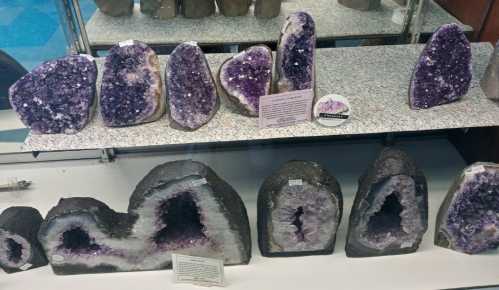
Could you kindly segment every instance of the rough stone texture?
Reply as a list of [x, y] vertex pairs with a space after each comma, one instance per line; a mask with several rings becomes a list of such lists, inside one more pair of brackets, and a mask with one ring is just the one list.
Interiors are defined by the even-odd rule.
[[341, 221], [343, 204], [342, 195], [339, 183], [330, 173], [317, 163], [308, 161], [291, 161], [286, 163], [278, 170], [266, 179], [260, 189], [258, 196], [258, 214], [257, 218], [259, 247], [263, 256], [295, 256], [329, 254], [333, 253], [336, 237], [336, 232]]
[[218, 110], [220, 102], [215, 83], [213, 79], [209, 65], [201, 49], [193, 42], [186, 42], [177, 46], [171, 54], [167, 65], [165, 75], [169, 110], [170, 122], [171, 126], [175, 128], [191, 131], [199, 128], [210, 121]]
[[478, 162], [464, 169], [462, 173], [458, 176], [452, 185], [438, 212], [436, 224], [435, 239], [435, 245], [451, 249], [468, 254], [476, 254], [487, 250], [496, 249], [499, 245], [499, 164]]
[[174, 18], [177, 14], [178, 6], [178, 0], [140, 0], [140, 11], [145, 14], [147, 14], [154, 18], [161, 19], [170, 19]]
[[409, 104], [412, 109], [424, 109], [456, 101], [467, 93], [471, 83], [472, 75], [472, 62], [471, 47], [469, 42], [460, 27], [456, 24], [447, 24], [440, 27], [432, 36], [426, 45], [417, 63], [411, 78], [409, 93]]
[[184, 17], [189, 18], [201, 18], [209, 16], [214, 14], [216, 9], [214, 0], [182, 0], [181, 5], [181, 10]]
[[216, 2], [221, 14], [228, 17], [241, 16], [248, 14], [249, 8], [251, 4], [251, 0], [216, 0]]
[[383, 150], [377, 159], [359, 179], [359, 186], [350, 215], [348, 232], [347, 236], [346, 253], [348, 257], [362, 257], [404, 254], [411, 253], [416, 251], [428, 226], [428, 191], [425, 177], [408, 155], [401, 151], [390, 148]]
[[39, 212], [35, 209], [30, 207], [11, 207], [4, 210], [0, 216], [0, 267], [7, 273], [13, 273], [43, 266], [48, 263], [42, 248], [37, 239], [37, 234], [43, 219]]
[[97, 67], [92, 57], [80, 55], [72, 55], [65, 57], [45, 62], [24, 76], [11, 86], [9, 90], [10, 103], [24, 124], [35, 134], [61, 133], [72, 134], [82, 130], [92, 117], [96, 100], [96, 89]]
[[121, 16], [131, 15], [133, 11], [134, 1], [135, 0], [94, 0], [94, 1], [101, 12], [107, 15], [116, 17]]
[[254, 15], [259, 18], [272, 18], [276, 17], [280, 14], [281, 8], [281, 4], [282, 0], [256, 0], [255, 2], [254, 11]]
[[259, 112], [259, 100], [261, 96], [270, 94], [272, 86], [272, 75], [273, 63], [272, 52], [267, 46], [261, 45], [257, 45], [249, 48], [233, 56], [225, 61], [222, 65], [219, 71], [218, 76], [221, 92], [228, 97], [228, 99], [234, 103], [240, 113], [249, 116], [258, 116]]
[[409, 0], [395, 0], [393, 1], [402, 6], [406, 6], [408, 1]]
[[499, 100], [499, 40], [496, 44], [495, 49], [492, 55], [488, 66], [484, 76], [481, 81], [481, 86], [486, 96], [491, 99]]
[[377, 9], [381, 7], [381, 0], [338, 0], [338, 3], [347, 7], [358, 10], [363, 11], [367, 11]]
[[165, 110], [165, 100], [162, 96], [162, 85], [160, 73], [159, 60], [155, 53], [150, 47], [143, 43], [138, 41], [133, 41], [133, 43], [122, 43], [111, 48], [105, 61], [100, 94], [100, 107], [103, 120], [106, 126], [115, 127], [134, 125], [154, 121], [161, 117]]

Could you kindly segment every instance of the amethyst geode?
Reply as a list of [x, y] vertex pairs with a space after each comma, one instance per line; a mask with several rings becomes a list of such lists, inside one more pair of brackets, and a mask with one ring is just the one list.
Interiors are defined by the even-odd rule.
[[347, 236], [346, 253], [348, 257], [363, 257], [412, 253], [416, 251], [428, 226], [428, 191], [425, 177], [408, 155], [398, 150], [388, 148], [383, 150], [377, 159], [359, 179], [359, 186], [350, 215], [348, 232]]
[[137, 41], [126, 41], [112, 47], [105, 59], [100, 95], [100, 108], [105, 126], [116, 127], [129, 126], [154, 121], [161, 117], [165, 110], [165, 101], [162, 95], [162, 85], [159, 67], [159, 61], [157, 56], [153, 50], [144, 43]]
[[202, 51], [195, 42], [186, 42], [177, 46], [172, 53], [169, 58], [165, 74], [170, 121], [170, 125], [175, 128], [190, 131], [196, 130], [211, 120], [220, 106], [220, 102], [215, 83], [213, 79], [209, 65]]
[[155, 168], [142, 179], [134, 190], [129, 202], [128, 213], [117, 213], [101, 202], [91, 198], [75, 198], [61, 199], [58, 205], [52, 208], [40, 229], [38, 237], [46, 252], [55, 273], [60, 275], [109, 272], [153, 270], [171, 268], [171, 253], [175, 253], [223, 259], [226, 265], [246, 264], [250, 261], [251, 249], [250, 230], [246, 210], [237, 192], [206, 165], [189, 160], [167, 162]]
[[308, 161], [289, 161], [265, 180], [259, 191], [257, 207], [258, 241], [262, 256], [299, 256], [308, 255], [331, 254], [334, 250], [337, 230], [341, 220], [343, 203], [340, 185], [333, 176], [317, 163]]
[[249, 48], [230, 58], [223, 63], [218, 74], [221, 91], [237, 107], [238, 111], [247, 116], [258, 116], [259, 110], [259, 101], [260, 97], [271, 93], [272, 76], [272, 68], [273, 62], [271, 49], [263, 45], [257, 45]]
[[96, 89], [97, 67], [92, 57], [87, 55], [73, 55], [45, 62], [24, 76], [11, 86], [9, 90], [9, 96], [12, 107], [26, 126], [35, 134], [43, 134], [60, 133], [73, 134], [83, 129], [92, 117], [96, 100]]
[[456, 101], [467, 93], [472, 79], [472, 57], [470, 44], [461, 28], [456, 24], [447, 24], [440, 27], [432, 36], [424, 48], [412, 74], [409, 91], [409, 104], [412, 109], [424, 109]]
[[483, 90], [486, 96], [491, 99], [495, 100], [499, 100], [499, 40], [496, 44], [495, 48], [483, 78], [480, 83]]
[[39, 212], [35, 209], [30, 207], [10, 207], [3, 211], [0, 217], [0, 267], [7, 273], [14, 273], [47, 265], [48, 262], [43, 251], [42, 247], [37, 239], [37, 234], [43, 219]]
[[478, 162], [466, 168], [456, 179], [450, 189], [439, 210], [437, 217], [435, 236], [435, 245], [451, 249], [468, 254], [474, 254], [499, 247], [499, 164]]

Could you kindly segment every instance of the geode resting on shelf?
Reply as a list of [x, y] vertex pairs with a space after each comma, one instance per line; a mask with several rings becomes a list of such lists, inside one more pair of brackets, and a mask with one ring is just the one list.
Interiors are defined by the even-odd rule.
[[367, 11], [377, 9], [381, 6], [381, 0], [338, 0], [338, 3], [349, 8], [350, 8], [362, 11]]
[[216, 113], [220, 105], [220, 102], [216, 86], [208, 63], [202, 51], [195, 42], [186, 42], [177, 46], [171, 54], [168, 61], [165, 74], [170, 121], [170, 125], [175, 128], [190, 131], [196, 130], [210, 121]]
[[468, 92], [472, 77], [472, 57], [470, 44], [461, 28], [456, 24], [447, 24], [440, 27], [432, 36], [424, 48], [412, 74], [409, 91], [409, 104], [412, 109], [423, 109], [448, 103], [458, 100]]
[[308, 161], [290, 161], [285, 164], [277, 171], [266, 179], [260, 189], [258, 197], [258, 214], [257, 218], [258, 228], [258, 242], [262, 256], [299, 256], [308, 255], [331, 254], [334, 250], [337, 230], [341, 220], [343, 203], [340, 185], [333, 176], [317, 163]]
[[91, 198], [73, 198], [63, 199], [50, 211], [39, 232], [39, 239], [45, 250], [55, 273], [60, 275], [90, 273], [153, 270], [171, 268], [171, 254], [176, 253], [224, 259], [225, 265], [246, 264], [250, 261], [251, 247], [249, 223], [245, 207], [235, 190], [218, 176], [208, 167], [201, 163], [187, 160], [166, 163], [155, 168], [143, 178], [136, 188], [130, 199], [128, 213], [117, 213], [101, 202]]
[[486, 163], [478, 162], [466, 168], [456, 179], [452, 185], [440, 208], [437, 216], [435, 236], [435, 245], [451, 249], [460, 252], [470, 254], [474, 254], [489, 250], [498, 248], [499, 244], [499, 165], [494, 163]]
[[116, 16], [122, 16], [131, 15], [133, 12], [134, 0], [94, 0], [94, 1], [101, 12], [107, 15], [118, 17]]
[[181, 0], [181, 10], [184, 17], [189, 18], [201, 18], [209, 16], [214, 14], [216, 10], [215, 4], [215, 0]]
[[260, 96], [271, 94], [272, 76], [272, 69], [273, 61], [271, 49], [264, 45], [257, 45], [249, 48], [230, 58], [223, 63], [218, 74], [221, 90], [238, 109], [238, 111], [247, 116], [258, 116], [259, 110], [259, 102]]
[[359, 186], [350, 215], [346, 249], [347, 257], [363, 257], [412, 253], [416, 251], [428, 226], [428, 191], [425, 177], [408, 155], [401, 151], [389, 148], [382, 151], [377, 159], [359, 179]]
[[254, 13], [255, 17], [264, 18], [272, 18], [277, 17], [280, 13], [282, 0], [256, 0], [255, 3], [254, 9]]
[[486, 96], [491, 99], [499, 100], [499, 40], [496, 44], [495, 48], [483, 78], [480, 83], [483, 90]]
[[316, 44], [315, 23], [311, 16], [305, 12], [297, 12], [289, 15], [282, 27], [277, 50], [276, 62], [277, 84], [277, 88], [278, 92], [284, 92], [308, 89], [314, 89], [315, 83], [315, 48]]
[[48, 263], [42, 248], [37, 238], [37, 234], [43, 219], [39, 212], [35, 209], [30, 207], [10, 207], [3, 211], [0, 217], [0, 267], [7, 273], [13, 273], [43, 266]]
[[92, 57], [87, 55], [72, 55], [42, 63], [11, 86], [9, 90], [9, 97], [12, 107], [25, 125], [35, 134], [43, 134], [60, 133], [73, 134], [83, 129], [90, 120], [92, 116], [96, 102], [96, 89], [97, 67]]
[[140, 11], [145, 14], [147, 14], [154, 18], [161, 19], [169, 19], [173, 18], [177, 15], [178, 5], [178, 0], [140, 0]]
[[229, 17], [239, 16], [243, 16], [247, 14], [252, 1], [250, 0], [216, 0], [217, 5], [222, 15]]
[[104, 124], [111, 127], [119, 127], [139, 124], [154, 121], [161, 117], [165, 110], [165, 100], [162, 96], [162, 85], [159, 67], [159, 61], [157, 55], [149, 46], [142, 42], [129, 40], [121, 43], [112, 47], [105, 59], [100, 95], [100, 106]]

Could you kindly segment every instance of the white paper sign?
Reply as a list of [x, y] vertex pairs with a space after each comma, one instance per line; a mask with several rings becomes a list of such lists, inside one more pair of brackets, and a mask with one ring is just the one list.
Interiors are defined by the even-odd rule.
[[122, 47], [126, 46], [130, 46], [134, 44], [134, 40], [130, 39], [130, 40], [123, 41], [118, 43], [119, 46]]
[[303, 184], [303, 183], [302, 179], [290, 179], [288, 182], [289, 186], [302, 186]]
[[24, 264], [23, 266], [19, 267], [20, 270], [25, 271], [32, 267], [32, 264], [28, 263]]
[[223, 260], [200, 257], [191, 256], [176, 254], [172, 254], [172, 261], [175, 283], [189, 283], [204, 286], [224, 286], [224, 267]]
[[314, 97], [313, 90], [309, 89], [305, 90], [302, 90], [270, 95], [261, 96], [259, 100], [259, 125], [260, 129], [267, 128], [290, 126], [299, 123], [307, 121], [311, 121], [311, 114], [313, 99]]

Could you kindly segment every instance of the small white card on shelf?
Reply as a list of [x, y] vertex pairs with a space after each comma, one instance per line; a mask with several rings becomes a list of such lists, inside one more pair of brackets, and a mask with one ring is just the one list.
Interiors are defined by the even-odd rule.
[[259, 125], [260, 129], [290, 126], [299, 123], [307, 121], [311, 121], [311, 114], [314, 95], [312, 89], [293, 91], [284, 93], [261, 96], [259, 100]]
[[126, 46], [130, 46], [134, 44], [134, 40], [132, 39], [128, 39], [130, 40], [123, 41], [118, 43], [119, 46], [122, 47]]
[[289, 186], [302, 186], [303, 184], [303, 183], [302, 179], [290, 179], [288, 182]]
[[482, 165], [471, 166], [467, 171], [466, 169], [465, 174], [467, 175], [474, 175], [485, 171], [485, 167]]
[[207, 183], [207, 180], [204, 178], [199, 178], [201, 179], [193, 180], [190, 185], [193, 187], [197, 187], [203, 185]]
[[33, 265], [29, 263], [24, 264], [23, 266], [19, 267], [20, 270], [25, 271], [31, 268]]
[[404, 21], [407, 11], [407, 9], [405, 8], [397, 8], [393, 10], [391, 21], [399, 25], [402, 25]]
[[177, 254], [172, 253], [172, 264], [174, 275], [174, 279], [176, 283], [188, 283], [203, 286], [224, 286], [225, 282], [224, 275], [224, 265], [223, 260]]

